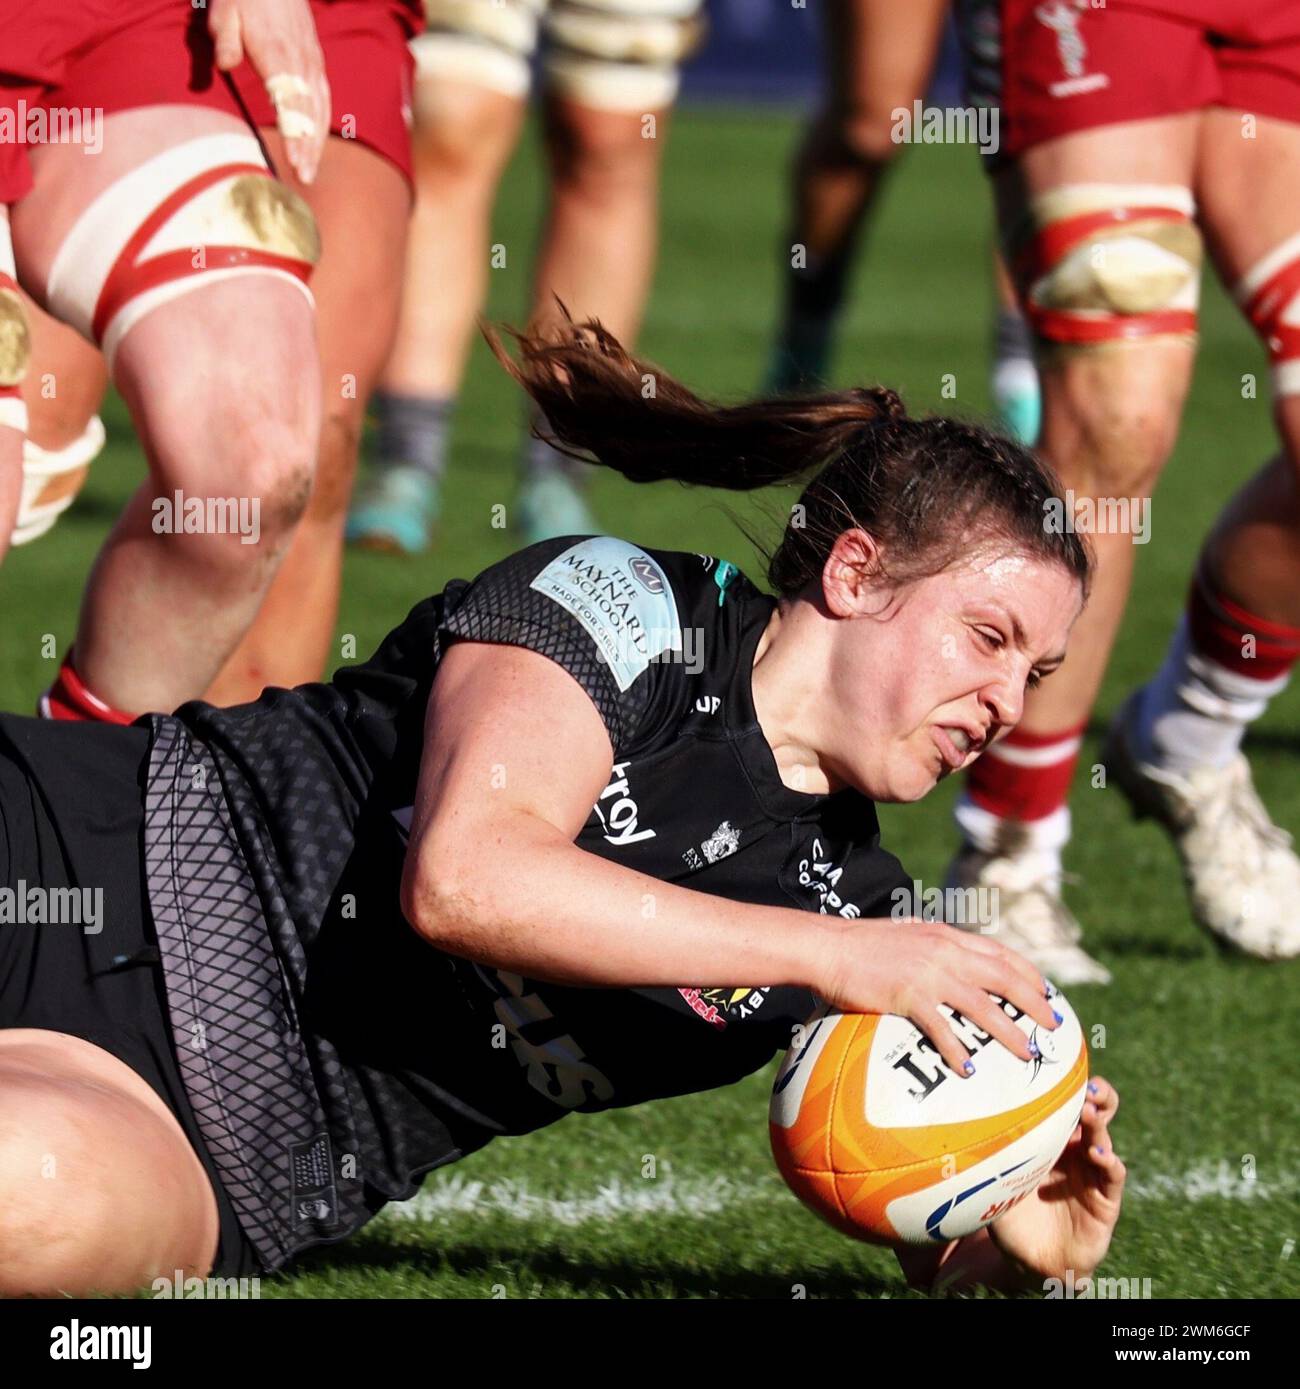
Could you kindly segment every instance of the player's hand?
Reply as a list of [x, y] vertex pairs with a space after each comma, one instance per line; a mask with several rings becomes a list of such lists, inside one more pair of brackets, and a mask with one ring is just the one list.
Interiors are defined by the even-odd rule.
[[1029, 1039], [990, 995], [1005, 999], [1051, 1032], [1060, 1022], [1046, 996], [1046, 984], [1040, 972], [1021, 955], [990, 939], [940, 923], [880, 920], [847, 924], [833, 935], [832, 957], [821, 972], [824, 985], [813, 990], [843, 1012], [892, 1013], [907, 1017], [929, 1038], [946, 1064], [959, 1076], [970, 1075], [977, 1064], [938, 1007], [944, 1003], [1025, 1060], [1033, 1058]]
[[1114, 1151], [1107, 1126], [1118, 1108], [1118, 1092], [1103, 1078], [1095, 1075], [1090, 1081], [1080, 1123], [1054, 1167], [1036, 1190], [988, 1226], [990, 1237], [1004, 1255], [1035, 1279], [1064, 1278], [1071, 1269], [1075, 1279], [1090, 1276], [1107, 1253], [1119, 1215], [1127, 1170]]
[[316, 28], [307, 0], [210, 0], [209, 31], [215, 47], [215, 62], [220, 71], [232, 71], [246, 59], [266, 86], [277, 115], [277, 127], [283, 139], [290, 164], [301, 182], [312, 183], [319, 165], [330, 125], [330, 94]]

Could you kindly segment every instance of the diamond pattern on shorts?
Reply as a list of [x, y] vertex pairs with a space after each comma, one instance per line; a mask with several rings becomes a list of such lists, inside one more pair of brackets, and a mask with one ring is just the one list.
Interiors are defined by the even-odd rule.
[[168, 1001], [180, 1070], [200, 1129], [243, 1228], [268, 1269], [276, 1268], [301, 1246], [336, 1236], [368, 1218], [359, 1178], [338, 1182], [330, 1200], [304, 1199], [294, 1184], [293, 1147], [332, 1140], [304, 1041], [297, 1031], [291, 994], [284, 980], [258, 895], [226, 810], [222, 779], [209, 750], [173, 718], [155, 717], [145, 809], [145, 858], [150, 901], [166, 976]]

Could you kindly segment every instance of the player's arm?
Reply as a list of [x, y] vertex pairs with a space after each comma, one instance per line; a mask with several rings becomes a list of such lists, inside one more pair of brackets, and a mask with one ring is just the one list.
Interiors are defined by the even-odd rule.
[[444, 654], [429, 700], [423, 756], [402, 888], [403, 909], [417, 931], [441, 948], [477, 961], [556, 983], [619, 986], [674, 985], [688, 980], [740, 977], [813, 986], [827, 921], [792, 909], [749, 907], [674, 886], [585, 852], [573, 843], [611, 775], [614, 754], [603, 720], [589, 697], [565, 670], [545, 656], [516, 646], [458, 642]]
[[573, 842], [610, 777], [615, 753], [596, 705], [567, 671], [543, 655], [515, 646], [460, 641], [445, 651], [429, 700], [423, 753], [402, 887], [402, 908], [416, 932], [450, 953], [549, 982], [597, 986], [676, 986], [685, 982], [742, 979], [804, 987], [843, 1008], [910, 1015], [958, 1071], [968, 1054], [936, 1008], [946, 1001], [1027, 1058], [1026, 1038], [984, 991], [1010, 998], [1050, 1029], [1054, 1023], [1037, 969], [992, 942], [943, 927], [840, 919], [787, 908], [741, 903], [667, 883], [585, 852]]
[[1032, 1291], [1042, 1294], [1047, 1279], [1065, 1280], [1070, 1273], [1075, 1283], [1093, 1274], [1108, 1250], [1121, 1207], [1126, 1168], [1114, 1151], [1108, 1127], [1118, 1108], [1118, 1092], [1103, 1078], [1095, 1075], [1090, 1082], [1080, 1122], [1051, 1172], [1031, 1195], [977, 1233], [935, 1249], [897, 1247], [896, 1254], [910, 1285], [935, 1292], [954, 1291], [977, 1285], [1008, 1291]]

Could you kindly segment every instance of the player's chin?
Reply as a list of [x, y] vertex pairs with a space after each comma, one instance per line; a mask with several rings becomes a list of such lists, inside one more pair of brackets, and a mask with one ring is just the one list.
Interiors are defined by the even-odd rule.
[[888, 779], [889, 787], [888, 794], [875, 795], [872, 799], [896, 803], [911, 803], [924, 798], [942, 779], [951, 774], [951, 769], [941, 759], [930, 756], [910, 756], [893, 769]]

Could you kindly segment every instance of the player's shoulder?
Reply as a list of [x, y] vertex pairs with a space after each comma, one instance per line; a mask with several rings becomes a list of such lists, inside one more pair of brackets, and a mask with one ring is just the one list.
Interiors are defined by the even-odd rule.
[[622, 591], [627, 602], [687, 606], [706, 596], [715, 607], [721, 607], [724, 596], [753, 587], [734, 563], [710, 554], [647, 547], [627, 538], [607, 534], [556, 537], [527, 547], [484, 571], [480, 580], [508, 576], [540, 591], [545, 584], [563, 580], [573, 585]]
[[[481, 572], [442, 626], [451, 636], [529, 644], [578, 671], [595, 662], [600, 668], [591, 683], [610, 679], [620, 696], [637, 689], [648, 700], [650, 684], [666, 699], [671, 695], [661, 671], [682, 661], [688, 638], [699, 648], [702, 633], [726, 631], [736, 604], [723, 609], [726, 598], [751, 589], [732, 563], [709, 555], [648, 547], [614, 535], [570, 535], [531, 545]], [[710, 639], [705, 645], [720, 658], [731, 643]]]

